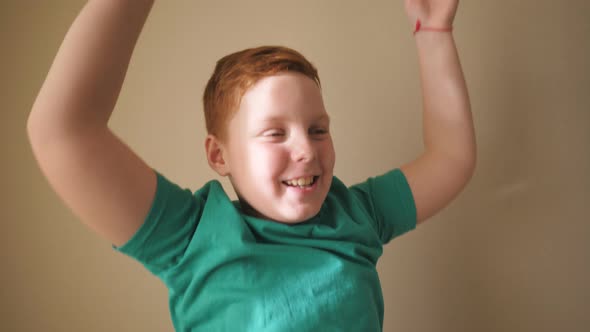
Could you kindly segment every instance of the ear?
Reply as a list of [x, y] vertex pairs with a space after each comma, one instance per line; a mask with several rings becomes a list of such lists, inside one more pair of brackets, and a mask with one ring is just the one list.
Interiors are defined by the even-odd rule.
[[208, 161], [210, 167], [221, 176], [227, 176], [229, 173], [229, 168], [224, 157], [224, 151], [225, 147], [219, 139], [213, 135], [209, 134], [206, 138], [205, 143], [205, 148]]

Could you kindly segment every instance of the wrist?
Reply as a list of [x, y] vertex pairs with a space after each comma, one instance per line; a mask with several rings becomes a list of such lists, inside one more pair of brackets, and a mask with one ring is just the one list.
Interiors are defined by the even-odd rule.
[[452, 23], [445, 23], [439, 24], [441, 23], [435, 24], [431, 23], [425, 24], [418, 19], [416, 22], [413, 33], [415, 35], [418, 33], [431, 32], [446, 33], [450, 33], [454, 30], [453, 29]]
[[414, 35], [414, 40], [417, 47], [420, 53], [424, 52], [428, 53], [437, 54], [439, 49], [446, 49], [448, 45], [452, 45], [455, 43], [454, 38], [452, 32], [441, 32], [425, 31], [421, 31]]

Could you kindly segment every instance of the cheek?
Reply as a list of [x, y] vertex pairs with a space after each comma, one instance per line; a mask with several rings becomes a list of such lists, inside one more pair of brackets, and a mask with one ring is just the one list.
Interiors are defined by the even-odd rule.
[[320, 150], [320, 154], [322, 161], [323, 166], [331, 170], [334, 166], [335, 162], [335, 151], [331, 141], [331, 139], [321, 146]]
[[254, 145], [249, 148], [246, 158], [248, 158], [248, 166], [247, 166], [252, 174], [260, 178], [275, 178], [281, 175], [284, 170], [286, 165], [285, 161], [288, 160], [284, 157], [286, 152], [278, 146], [268, 145]]

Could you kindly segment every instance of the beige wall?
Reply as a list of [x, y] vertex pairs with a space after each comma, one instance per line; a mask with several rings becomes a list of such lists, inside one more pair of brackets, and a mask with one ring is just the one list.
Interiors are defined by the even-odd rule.
[[[521, 1], [463, 1], [457, 16], [455, 33], [471, 95], [479, 149], [479, 165], [472, 183], [451, 206], [422, 226], [388, 245], [378, 266], [385, 297], [385, 331], [589, 331], [590, 320], [590, 3], [586, 1], [525, 0]], [[326, 105], [333, 119], [337, 156], [336, 173], [349, 184], [395, 167], [419, 154], [421, 147], [421, 113], [416, 52], [401, 1], [184, 1], [158, 1], [139, 42], [111, 127], [151, 165], [185, 187], [195, 189], [215, 175], [208, 169], [203, 152], [204, 129], [200, 101], [202, 91], [217, 59], [230, 52], [263, 44], [283, 44], [301, 51], [318, 66], [324, 87]], [[37, 1], [3, 0], [0, 4], [1, 183], [0, 236], [0, 331], [171, 331], [165, 287], [138, 264], [112, 250], [110, 246], [81, 225], [52, 192], [36, 166], [25, 136], [25, 120], [60, 42], [84, 1]]]

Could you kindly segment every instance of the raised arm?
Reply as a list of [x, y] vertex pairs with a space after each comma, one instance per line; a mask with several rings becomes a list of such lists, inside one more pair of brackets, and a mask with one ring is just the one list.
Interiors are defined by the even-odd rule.
[[401, 167], [409, 182], [416, 203], [418, 223], [424, 221], [446, 206], [461, 192], [473, 175], [476, 163], [476, 145], [474, 129], [467, 88], [462, 71], [452, 31], [445, 31], [452, 26], [459, 0], [405, 0], [407, 14], [413, 24], [420, 20], [420, 29], [414, 34], [418, 52], [423, 100], [423, 133], [425, 150], [419, 158]]
[[36, 99], [28, 119], [27, 130], [34, 155], [43, 173], [56, 193], [77, 216], [92, 229], [116, 245], [124, 244], [143, 223], [155, 194], [156, 178], [154, 171], [109, 130], [107, 125], [121, 89], [134, 47], [153, 4], [153, 0], [89, 0], [80, 12], [67, 33]]

